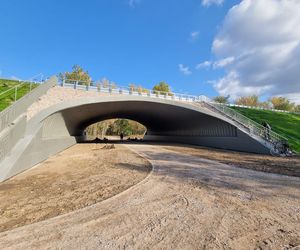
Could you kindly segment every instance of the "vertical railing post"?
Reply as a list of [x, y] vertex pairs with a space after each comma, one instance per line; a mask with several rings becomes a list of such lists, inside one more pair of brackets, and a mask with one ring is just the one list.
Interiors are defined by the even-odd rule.
[[14, 101], [15, 103], [17, 99], [17, 85], [15, 88]]

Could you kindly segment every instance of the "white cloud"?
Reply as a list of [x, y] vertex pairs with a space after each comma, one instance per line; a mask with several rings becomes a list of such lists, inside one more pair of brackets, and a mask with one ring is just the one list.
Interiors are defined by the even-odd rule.
[[227, 73], [224, 77], [215, 83], [215, 87], [218, 92], [225, 95], [234, 93], [236, 96], [248, 94], [285, 95], [288, 96], [293, 94], [294, 101], [300, 99], [300, 95], [293, 93], [300, 93], [300, 79], [299, 75], [300, 63], [300, 0], [245, 0], [230, 9], [212, 45], [212, 50], [218, 60], [214, 65], [216, 67], [223, 67]]
[[225, 0], [202, 0], [202, 5], [207, 7], [213, 5], [213, 4], [217, 5], [221, 5], [224, 1]]
[[180, 64], [178, 65], [179, 67], [179, 71], [185, 75], [191, 75], [192, 73], [189, 68], [189, 67], [182, 65], [184, 64]]
[[283, 96], [287, 98], [292, 102], [297, 103], [295, 104], [300, 105], [300, 92], [296, 93], [294, 93], [283, 95]]
[[205, 61], [201, 63], [197, 65], [196, 64], [196, 69], [209, 68], [211, 68], [209, 67], [213, 64], [212, 63], [211, 61]]
[[216, 61], [213, 63], [213, 67], [216, 69], [217, 68], [223, 68], [233, 63], [235, 59], [234, 57], [227, 57]]
[[225, 96], [230, 95], [231, 99], [235, 99], [241, 96], [254, 95], [252, 94], [259, 95], [260, 95], [267, 91], [268, 91], [273, 87], [269, 85], [259, 86], [245, 85], [241, 85], [238, 73], [234, 71], [230, 71], [226, 76], [221, 79], [217, 81], [212, 81], [214, 87], [218, 92], [221, 95]]
[[198, 39], [200, 32], [198, 31], [193, 31], [195, 32], [191, 32], [190, 35], [190, 39], [193, 41], [197, 39]]
[[234, 57], [228, 57], [215, 61], [208, 61], [208, 60], [196, 65], [196, 69], [209, 68], [213, 67], [213, 69], [223, 68], [233, 63], [235, 59]]
[[129, 0], [128, 2], [129, 6], [133, 8], [138, 4], [139, 4], [141, 0]]

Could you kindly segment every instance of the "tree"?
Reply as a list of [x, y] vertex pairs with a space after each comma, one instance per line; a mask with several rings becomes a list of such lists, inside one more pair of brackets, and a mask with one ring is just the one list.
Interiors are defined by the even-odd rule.
[[169, 93], [171, 92], [169, 84], [163, 81], [160, 82], [156, 85], [153, 87], [154, 92], [155, 91], [160, 92]]
[[300, 113], [300, 105], [297, 105], [296, 107], [295, 105], [294, 112]]
[[230, 97], [228, 94], [228, 96], [224, 97], [226, 96], [217, 96], [213, 98], [214, 101], [218, 103], [227, 104], [230, 102], [228, 101]]
[[129, 126], [129, 121], [126, 119], [117, 119], [115, 123], [117, 135], [118, 134], [119, 136], [122, 132], [124, 135], [125, 136], [127, 136], [132, 134], [132, 129], [130, 125]]
[[83, 68], [78, 65], [74, 65], [71, 72], [67, 72], [61, 73], [59, 74], [59, 78], [62, 80], [73, 81], [71, 82], [78, 81], [79, 84], [86, 85], [90, 85], [91, 81], [91, 77], [89, 75], [88, 71], [84, 71]]
[[269, 100], [272, 104], [274, 109], [289, 111], [293, 111], [293, 110], [295, 106], [295, 104], [290, 102], [289, 99], [288, 99], [284, 97], [273, 97]]
[[91, 125], [86, 129], [87, 135], [93, 138], [95, 137], [104, 138], [107, 133], [107, 131], [111, 125], [112, 124], [113, 124], [115, 120], [106, 120], [101, 122], [95, 123]]
[[134, 83], [130, 83], [132, 84], [129, 84], [129, 88], [131, 92], [137, 91], [136, 90], [137, 88]]
[[122, 132], [124, 136], [137, 135], [141, 135], [145, 133], [145, 127], [137, 122], [126, 119], [114, 119], [112, 123], [111, 122], [106, 131], [107, 136], [108, 135], [120, 135]]
[[104, 78], [100, 81], [100, 86], [101, 84], [103, 88], [108, 88], [110, 84], [110, 81], [108, 79]]
[[259, 107], [266, 109], [270, 109], [271, 107], [270, 106], [270, 102], [266, 101], [265, 102], [261, 102], [259, 103]]
[[257, 95], [253, 95], [251, 96], [247, 96], [238, 98], [235, 102], [235, 104], [239, 105], [250, 106], [256, 107], [259, 106], [259, 99]]

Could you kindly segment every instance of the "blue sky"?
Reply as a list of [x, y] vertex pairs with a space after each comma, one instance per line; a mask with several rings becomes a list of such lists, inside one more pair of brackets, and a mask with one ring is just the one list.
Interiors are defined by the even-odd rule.
[[0, 77], [13, 77], [25, 79], [39, 73], [49, 76], [70, 70], [75, 63], [88, 70], [94, 80], [105, 78], [124, 86], [133, 83], [149, 88], [160, 81], [167, 81], [174, 91], [199, 95], [204, 94], [209, 96], [222, 95], [230, 95], [232, 100], [243, 95], [257, 94], [266, 98], [272, 95], [280, 95], [285, 96], [300, 104], [300, 78], [299, 74], [300, 62], [300, 0], [294, 0], [174, 0], [71, 0], [43, 0], [0, 0]]
[[[76, 0], [68, 1], [54, 0], [50, 1], [30, 0], [25, 1], [17, 0], [1, 0], [0, 5], [1, 12], [0, 19], [1, 38], [0, 43], [0, 65], [1, 77], [14, 77], [25, 79], [39, 73], [49, 76], [61, 72], [70, 70], [73, 64], [78, 64], [88, 70], [94, 80], [105, 77], [122, 85], [126, 85], [132, 82], [149, 88], [159, 81], [164, 80], [170, 84], [174, 90], [189, 93], [215, 95], [215, 89], [206, 81], [216, 79], [221, 72], [205, 70], [198, 71], [194, 68], [199, 63], [212, 57], [211, 52], [212, 41], [229, 8], [237, 1], [227, 1], [220, 6], [214, 5], [207, 7], [203, 6], [199, 0], [176, 1], [172, 0], [157, 1], [149, 0], [131, 1], [125, 0], [92, 0], [82, 1]], [[192, 74], [186, 75], [179, 71], [179, 63], [189, 67]]]

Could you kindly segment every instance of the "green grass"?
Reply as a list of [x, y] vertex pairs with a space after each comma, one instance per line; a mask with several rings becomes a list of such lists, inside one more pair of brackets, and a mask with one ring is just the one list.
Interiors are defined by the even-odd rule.
[[[0, 79], [0, 106], [0, 112], [9, 106], [14, 102], [15, 98], [15, 89], [12, 87], [16, 87], [17, 85], [21, 85], [19, 81], [12, 80]], [[24, 96], [26, 94], [30, 91], [30, 83], [25, 83], [23, 84], [17, 88], [17, 100]], [[32, 89], [36, 87], [38, 85], [36, 84], [32, 84]], [[1, 93], [2, 93], [8, 90], [10, 90], [2, 95]]]
[[271, 111], [263, 110], [259, 110], [246, 108], [232, 107], [232, 108], [241, 113], [247, 117], [261, 124], [264, 120], [271, 125], [273, 131], [287, 138], [291, 147], [299, 154], [300, 152], [300, 115], [288, 113], [283, 113]]

